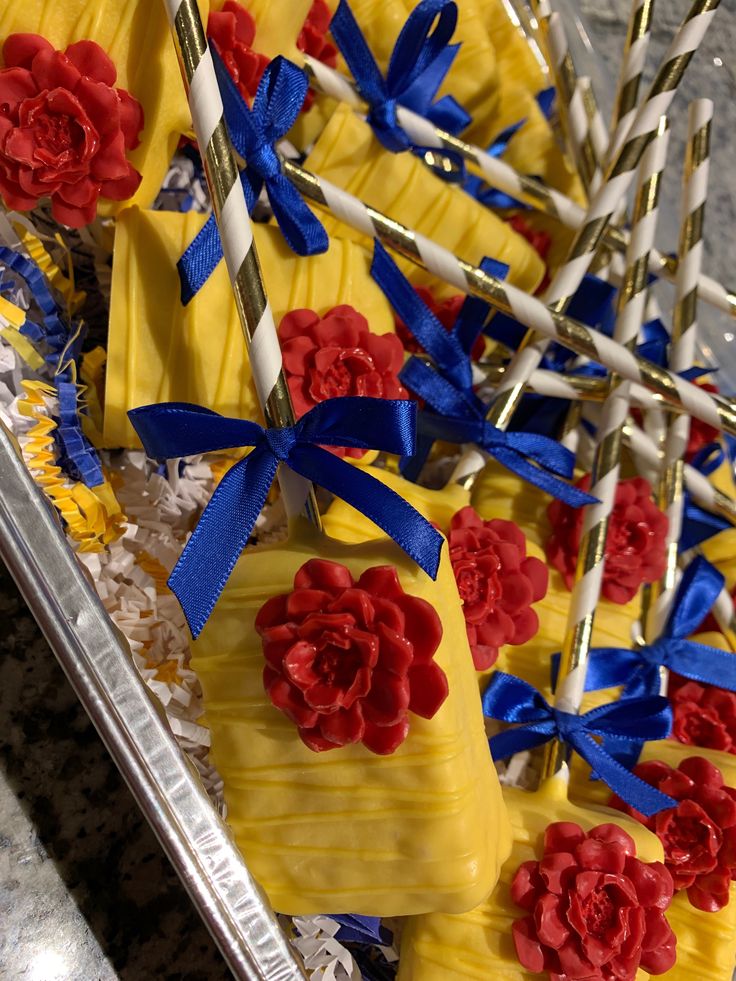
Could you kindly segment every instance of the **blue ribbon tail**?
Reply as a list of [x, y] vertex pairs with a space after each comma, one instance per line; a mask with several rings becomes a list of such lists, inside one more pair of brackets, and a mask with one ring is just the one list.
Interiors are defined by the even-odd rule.
[[205, 224], [200, 230], [177, 262], [180, 281], [180, 297], [182, 305], [186, 306], [205, 284], [223, 257], [222, 246], [214, 214], [211, 214]]
[[434, 580], [438, 573], [443, 537], [423, 516], [394, 491], [366, 472], [349, 464], [320, 447], [305, 447], [296, 445], [290, 454], [289, 463], [292, 469], [338, 496], [359, 510], [379, 527]]
[[210, 615], [243, 549], [248, 541], [276, 474], [278, 462], [267, 446], [258, 446], [250, 454], [227, 471], [215, 491], [169, 578], [168, 584], [179, 600], [194, 638], [198, 636]]

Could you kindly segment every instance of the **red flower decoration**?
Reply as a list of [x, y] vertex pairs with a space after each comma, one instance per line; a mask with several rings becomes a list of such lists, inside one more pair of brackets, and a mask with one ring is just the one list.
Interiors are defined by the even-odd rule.
[[[425, 304], [448, 332], [453, 329], [463, 303], [466, 298], [464, 294], [454, 294], [441, 301], [437, 301], [430, 289], [417, 285], [414, 289]], [[402, 319], [395, 315], [396, 334], [399, 338], [405, 350], [411, 353], [417, 353], [424, 350], [414, 337]], [[484, 338], [480, 335], [476, 340], [471, 351], [471, 359], [478, 360], [484, 352]]]
[[8, 208], [24, 211], [34, 208], [42, 197], [50, 197], [53, 217], [60, 223], [77, 228], [89, 223], [95, 218], [98, 197], [124, 201], [136, 192], [142, 177], [126, 159], [126, 151], [137, 147], [143, 122], [143, 110], [139, 102], [123, 89], [113, 87], [117, 76], [116, 67], [100, 46], [87, 39], [69, 45], [62, 54], [41, 36], [33, 34], [11, 34], [3, 44], [4, 69], [0, 70], [0, 194]]
[[538, 617], [531, 604], [543, 598], [547, 591], [548, 571], [544, 563], [535, 557], [526, 557], [526, 538], [516, 523], [499, 519], [484, 521], [472, 507], [466, 506], [452, 517], [449, 534], [450, 557], [464, 613], [468, 638], [476, 670], [487, 670], [497, 661], [500, 647], [506, 644], [523, 645], [535, 635], [539, 626]]
[[728, 905], [730, 881], [736, 878], [736, 790], [725, 786], [721, 770], [704, 758], [693, 756], [681, 762], [676, 769], [660, 761], [651, 761], [638, 764], [634, 771], [640, 778], [678, 801], [677, 807], [663, 810], [648, 819], [616, 796], [612, 797], [610, 805], [629, 814], [659, 836], [664, 848], [665, 863], [672, 876], [676, 891], [686, 890], [690, 903], [697, 908], [712, 913]]
[[[691, 417], [689, 438], [685, 456], [686, 461], [690, 462], [695, 454], [704, 447], [718, 439], [719, 435], [719, 430], [698, 419]], [[720, 393], [718, 387], [701, 379], [695, 379], [695, 384], [704, 390], [716, 394]]]
[[[344, 396], [366, 396], [391, 399], [407, 399], [409, 394], [397, 378], [404, 360], [401, 342], [394, 334], [377, 335], [370, 332], [367, 320], [350, 305], [341, 305], [331, 309], [321, 318], [313, 310], [299, 309], [287, 313], [281, 321], [278, 331], [282, 349], [284, 367], [295, 411], [298, 418], [318, 403], [330, 398]], [[361, 458], [366, 451], [352, 448], [330, 448], [339, 455]]]
[[673, 736], [682, 743], [732, 753], [736, 753], [736, 693], [682, 678], [673, 674], [669, 681], [668, 694], [673, 708]]
[[[609, 521], [602, 592], [605, 597], [615, 603], [625, 604], [635, 596], [642, 583], [654, 582], [662, 576], [665, 566], [665, 538], [668, 526], [668, 518], [651, 500], [651, 487], [645, 479], [637, 477], [618, 482], [614, 507]], [[547, 512], [553, 531], [545, 546], [546, 556], [551, 565], [560, 571], [568, 589], [572, 588], [582, 533], [583, 516], [580, 510], [556, 500], [549, 505]], [[590, 489], [590, 475], [585, 475], [575, 484], [586, 491]]]
[[672, 878], [662, 862], [645, 863], [636, 858], [635, 841], [616, 824], [602, 824], [586, 834], [576, 823], [560, 822], [550, 824], [545, 831], [543, 860], [524, 862], [516, 872], [511, 888], [512, 900], [530, 914], [513, 923], [512, 934], [521, 966], [532, 972], [548, 971], [551, 981], [633, 981], [639, 967], [651, 974], [663, 974], [675, 963], [676, 938], [664, 915], [673, 897]]
[[267, 57], [253, 50], [256, 28], [255, 20], [249, 12], [235, 0], [225, 0], [222, 10], [209, 13], [207, 33], [244, 99], [249, 104], [255, 95], [261, 78], [270, 61]]
[[448, 694], [447, 678], [433, 658], [442, 637], [442, 624], [435, 610], [424, 600], [404, 593], [393, 566], [374, 567], [363, 572], [356, 584], [347, 567], [324, 559], [308, 560], [295, 575], [293, 592], [268, 599], [256, 616], [255, 627], [262, 638], [265, 658], [264, 684], [273, 704], [298, 726], [300, 738], [316, 753], [360, 741], [375, 754], [392, 754], [404, 740], [409, 730], [408, 711], [429, 719], [438, 711]]
[[[337, 68], [337, 48], [326, 38], [331, 19], [331, 12], [325, 0], [314, 0], [311, 6], [296, 42], [297, 48], [317, 60], [333, 68]], [[310, 89], [307, 94], [302, 111], [308, 111], [314, 101], [314, 92]]]

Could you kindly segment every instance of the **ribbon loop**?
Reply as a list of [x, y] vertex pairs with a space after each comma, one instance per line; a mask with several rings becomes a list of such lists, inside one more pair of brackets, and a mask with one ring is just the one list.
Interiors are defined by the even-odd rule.
[[672, 711], [667, 699], [658, 696], [626, 700], [625, 704], [617, 703], [602, 706], [579, 716], [552, 708], [540, 693], [525, 681], [503, 672], [495, 672], [482, 698], [483, 711], [487, 717], [509, 723], [518, 723], [517, 727], [492, 737], [488, 742], [494, 759], [506, 758], [518, 752], [535, 748], [557, 738], [566, 743], [591, 765], [593, 769], [614, 792], [643, 815], [650, 816], [663, 809], [676, 806], [675, 801], [635, 776], [593, 738], [604, 736], [606, 740], [628, 744], [635, 735], [646, 740], [666, 738], [671, 733]]
[[[212, 56], [223, 101], [225, 120], [235, 149], [246, 162], [241, 178], [248, 211], [252, 211], [264, 186], [279, 227], [290, 248], [298, 255], [313, 255], [327, 250], [328, 239], [324, 228], [283, 173], [274, 144], [286, 134], [296, 119], [307, 93], [308, 83], [305, 72], [279, 55], [268, 65], [261, 79], [251, 109], [246, 103], [216, 50], [212, 47]], [[178, 267], [181, 284], [181, 301], [186, 305], [205, 283], [222, 258], [222, 246], [214, 215], [212, 215], [179, 260]]]
[[194, 637], [201, 632], [240, 554], [248, 540], [281, 463], [343, 499], [379, 525], [432, 579], [436, 577], [443, 538], [435, 528], [400, 496], [374, 477], [323, 449], [323, 445], [346, 446], [401, 454], [414, 452], [417, 405], [409, 400], [388, 400], [365, 397], [348, 397], [328, 400], [312, 408], [293, 426], [265, 430], [255, 422], [224, 417], [202, 407], [181, 402], [146, 406], [129, 411], [129, 416], [149, 456], [165, 459], [237, 447], [253, 447], [252, 452], [229, 469], [214, 492], [169, 579], [169, 586], [179, 599]]
[[346, 0], [341, 0], [330, 24], [330, 31], [350, 70], [361, 94], [370, 107], [368, 121], [380, 142], [393, 153], [411, 149], [418, 150], [397, 122], [397, 105], [401, 104], [457, 135], [471, 121], [471, 117], [449, 96], [434, 102], [435, 95], [452, 63], [458, 48], [449, 44], [457, 22], [457, 7], [454, 0], [422, 0], [410, 14], [395, 43], [385, 80]]

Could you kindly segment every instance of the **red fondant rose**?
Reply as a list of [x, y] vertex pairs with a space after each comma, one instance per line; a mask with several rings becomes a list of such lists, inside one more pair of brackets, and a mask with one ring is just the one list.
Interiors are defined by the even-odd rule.
[[732, 753], [736, 752], [736, 693], [672, 675], [669, 680], [668, 693], [673, 709], [673, 735], [679, 742], [704, 748], [710, 748]]
[[269, 58], [253, 50], [256, 28], [255, 22], [251, 14], [235, 0], [226, 0], [221, 10], [210, 12], [207, 25], [207, 34], [236, 84], [242, 96], [249, 104], [255, 95], [262, 75], [269, 63]]
[[[613, 602], [623, 604], [629, 602], [636, 594], [642, 583], [654, 582], [663, 575], [665, 564], [665, 540], [668, 524], [666, 515], [652, 502], [650, 485], [645, 479], [637, 477], [618, 482], [614, 507], [609, 523], [605, 554], [605, 567], [602, 590], [603, 595]], [[548, 508], [548, 515], [552, 528], [552, 533], [545, 546], [546, 556], [551, 565], [560, 571], [568, 589], [572, 588], [582, 532], [583, 516], [581, 511], [559, 501], [553, 501]], [[575, 484], [586, 491], [590, 489], [590, 475], [586, 475]]]
[[[403, 363], [403, 350], [400, 342], [394, 334], [377, 335], [370, 332], [366, 319], [351, 306], [341, 305], [330, 310], [321, 318], [313, 311], [305, 309], [294, 310], [283, 316], [279, 328], [284, 367], [296, 415], [300, 417], [318, 403], [330, 398], [342, 396], [366, 396], [391, 399], [405, 399], [409, 396], [397, 377]], [[366, 451], [350, 448], [334, 450], [340, 455], [361, 458]]]
[[450, 557], [465, 617], [468, 638], [476, 670], [485, 670], [493, 665], [497, 659], [500, 647], [506, 644], [524, 644], [538, 631], [538, 617], [530, 605], [545, 597], [548, 581], [547, 567], [539, 559], [526, 556], [526, 538], [514, 522], [497, 519], [483, 521], [474, 509], [468, 506], [457, 512], [452, 518], [449, 534]]
[[[296, 42], [297, 48], [314, 58], [333, 68], [337, 68], [337, 48], [327, 38], [331, 17], [330, 9], [324, 0], [314, 0], [311, 6]], [[314, 92], [310, 89], [307, 94], [303, 107], [303, 111], [307, 111], [312, 105], [314, 98]]]
[[143, 107], [127, 91], [113, 87], [117, 76], [114, 64], [97, 43], [84, 39], [68, 46], [63, 54], [42, 37], [34, 34], [10, 34], [3, 46], [4, 69], [0, 71], [0, 194], [9, 209], [32, 210], [42, 197], [50, 197], [53, 217], [65, 226], [80, 227], [94, 220], [98, 197], [124, 201], [136, 192], [142, 177], [126, 159], [126, 151], [137, 147], [143, 122]]
[[717, 911], [728, 903], [730, 882], [736, 875], [736, 790], [725, 786], [721, 770], [704, 758], [693, 756], [681, 762], [676, 769], [660, 761], [649, 761], [637, 765], [634, 772], [642, 779], [678, 801], [677, 807], [664, 810], [648, 819], [614, 795], [610, 805], [629, 814], [657, 834], [664, 847], [665, 863], [672, 876], [676, 890], [687, 890], [688, 899], [696, 908], [709, 912]]
[[635, 841], [616, 824], [603, 824], [586, 833], [575, 823], [560, 822], [549, 825], [545, 831], [543, 860], [525, 862], [518, 868], [511, 887], [512, 900], [530, 915], [513, 923], [513, 938], [520, 963], [532, 972], [548, 971], [552, 981], [633, 981], [639, 967], [652, 974], [662, 974], [674, 965], [676, 939], [664, 915], [673, 897], [672, 877], [662, 863], [645, 863], [636, 858]]
[[307, 747], [318, 752], [361, 741], [374, 754], [393, 753], [406, 737], [409, 727], [408, 711], [432, 719], [448, 694], [446, 675], [432, 659], [443, 635], [438, 613], [424, 600], [405, 594], [393, 566], [368, 568], [356, 583], [345, 565], [313, 558], [304, 564], [295, 575], [293, 592], [269, 599], [259, 611], [254, 625], [262, 638], [265, 658], [264, 685], [274, 705], [295, 722]]

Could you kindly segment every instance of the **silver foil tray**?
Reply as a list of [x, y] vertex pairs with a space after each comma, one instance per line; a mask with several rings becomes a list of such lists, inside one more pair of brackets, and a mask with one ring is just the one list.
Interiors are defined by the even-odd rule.
[[135, 670], [126, 641], [112, 623], [68, 545], [55, 514], [25, 468], [11, 434], [0, 423], [0, 553], [72, 685], [236, 978], [281, 981], [306, 978], [261, 890], [253, 880], [227, 828], [211, 804], [195, 772], [175, 742], [163, 712]]

